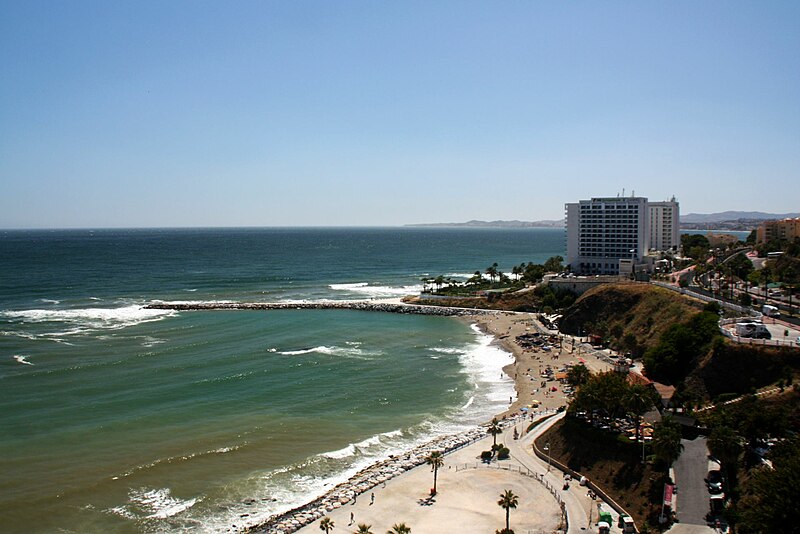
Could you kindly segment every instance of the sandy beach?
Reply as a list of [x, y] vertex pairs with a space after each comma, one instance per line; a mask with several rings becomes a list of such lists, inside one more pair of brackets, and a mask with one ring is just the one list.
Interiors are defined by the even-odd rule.
[[[518, 413], [520, 409], [538, 403], [541, 410], [551, 410], [567, 404], [567, 398], [561, 390], [561, 385], [556, 382], [543, 383], [541, 372], [549, 366], [555, 371], [562, 369], [568, 365], [582, 363], [593, 372], [605, 371], [612, 367], [594, 356], [587, 355], [586, 350], [573, 341], [572, 337], [559, 335], [557, 331], [547, 329], [535, 319], [535, 313], [498, 312], [492, 315], [480, 315], [462, 318], [472, 324], [476, 324], [486, 333], [494, 336], [497, 344], [514, 355], [514, 362], [505, 367], [504, 371], [514, 380], [517, 393], [517, 398], [501, 416]], [[548, 349], [537, 347], [525, 348], [517, 340], [518, 336], [537, 332], [542, 336], [549, 337]]]
[[[320, 531], [319, 522], [324, 517], [329, 517], [335, 524], [334, 532], [355, 532], [361, 523], [371, 525], [372, 532], [385, 532], [397, 523], [404, 523], [417, 532], [435, 532], [450, 531], [484, 533], [504, 528], [504, 511], [497, 504], [500, 494], [510, 488], [520, 499], [520, 506], [512, 512], [512, 527], [521, 532], [538, 530], [551, 532], [563, 527], [560, 499], [564, 500], [565, 510], [575, 521], [588, 521], [596, 504], [580, 489], [570, 492], [561, 488], [562, 474], [554, 469], [550, 470], [533, 454], [531, 446], [536, 432], [524, 433], [530, 422], [554, 413], [568, 402], [559, 382], [545, 380], [540, 373], [549, 366], [556, 371], [570, 364], [583, 363], [593, 371], [607, 370], [609, 364], [585, 353], [571, 338], [549, 331], [529, 313], [497, 312], [465, 316], [458, 319], [476, 325], [484, 332], [495, 337], [495, 342], [514, 355], [514, 361], [503, 369], [514, 380], [517, 394], [505, 412], [497, 414], [506, 429], [498, 439], [513, 451], [510, 460], [485, 465], [479, 460], [481, 451], [491, 448], [492, 441], [484, 426], [458, 435], [440, 438], [399, 456], [393, 457], [370, 467], [313, 502], [276, 518], [253, 531], [275, 533], [292, 532], [311, 533]], [[423, 459], [434, 450], [445, 451], [445, 465], [439, 471], [436, 497], [431, 498], [432, 472]], [[531, 346], [518, 342], [517, 337], [535, 332], [548, 340], [541, 346]], [[515, 440], [512, 433], [516, 429], [520, 440]]]

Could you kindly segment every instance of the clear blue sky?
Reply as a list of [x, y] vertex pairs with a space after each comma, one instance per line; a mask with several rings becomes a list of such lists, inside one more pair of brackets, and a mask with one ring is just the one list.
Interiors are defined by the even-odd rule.
[[563, 217], [563, 203], [626, 191], [660, 201], [676, 195], [683, 213], [733, 210], [800, 211], [800, 1], [543, 2], [390, 1], [95, 1], [0, 1], [0, 228], [60, 227], [376, 225], [492, 219], [555, 219]]

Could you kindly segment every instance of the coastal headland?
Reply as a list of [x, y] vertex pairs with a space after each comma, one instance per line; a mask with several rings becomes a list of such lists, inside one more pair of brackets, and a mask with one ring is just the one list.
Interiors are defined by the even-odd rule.
[[[428, 476], [424, 458], [433, 450], [446, 453], [448, 476], [455, 464], [478, 466], [480, 452], [492, 446], [485, 427], [478, 427], [460, 434], [440, 437], [402, 454], [389, 457], [367, 468], [308, 503], [272, 517], [256, 526], [232, 525], [230, 531], [281, 533], [318, 530], [317, 523], [326, 515], [336, 519], [336, 532], [355, 525], [346, 525], [350, 512], [358, 513], [355, 521], [376, 521], [384, 510], [403, 511], [403, 517], [385, 517], [385, 521], [404, 522], [424, 532], [426, 524], [444, 526], [441, 522], [448, 516], [462, 532], [485, 531], [486, 518], [477, 513], [472, 523], [484, 527], [473, 529], [461, 519], [465, 513], [471, 513], [473, 502], [477, 499], [491, 504], [497, 500], [498, 484], [519, 489], [517, 493], [529, 491], [530, 483], [521, 483], [509, 472], [492, 470], [490, 477], [498, 483], [488, 483], [481, 471], [469, 476], [480, 478], [480, 482], [453, 485], [448, 492], [454, 494], [428, 500], [427, 485], [418, 482]], [[331, 309], [454, 317], [477, 327], [515, 358], [502, 369], [515, 382], [516, 398], [510, 398], [508, 408], [497, 416], [506, 431], [503, 437], [508, 445], [512, 440], [510, 429], [516, 429], [523, 435], [528, 423], [553, 413], [566, 404], [567, 398], [560, 386], [548, 381], [544, 376], [549, 371], [561, 369], [568, 364], [581, 362], [594, 371], [608, 370], [610, 364], [583, 351], [580, 345], [546, 328], [530, 313], [410, 304], [397, 299], [386, 300], [283, 302], [204, 302], [151, 303], [147, 308], [181, 311]], [[552, 505], [543, 508], [544, 514], [526, 516], [523, 522], [530, 528], [556, 530], [558, 523], [558, 498], [552, 495]], [[593, 503], [586, 499], [578, 499], [566, 513], [583, 517], [572, 520], [583, 522]], [[531, 451], [517, 452], [517, 468], [531, 469], [536, 460]], [[524, 342], [526, 335], [537, 334], [548, 341], [543, 345], [530, 345]], [[377, 494], [381, 504], [373, 506], [369, 494]]]

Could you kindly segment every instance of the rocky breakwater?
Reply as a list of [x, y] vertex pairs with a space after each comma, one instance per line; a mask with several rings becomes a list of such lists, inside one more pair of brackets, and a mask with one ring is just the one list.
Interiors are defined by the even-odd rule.
[[428, 306], [413, 304], [373, 301], [315, 301], [298, 303], [276, 302], [182, 302], [175, 303], [165, 302], [156, 302], [146, 305], [146, 309], [172, 310], [179, 311], [224, 310], [286, 310], [309, 309], [315, 310], [332, 309], [341, 309], [390, 313], [407, 314], [450, 316], [491, 315], [498, 311], [450, 307]]
[[[272, 517], [263, 524], [248, 528], [246, 532], [265, 534], [289, 534], [323, 517], [328, 513], [349, 503], [359, 495], [390, 479], [424, 463], [429, 454], [437, 450], [446, 454], [471, 444], [488, 436], [486, 426], [474, 428], [459, 434], [440, 437], [400, 455], [394, 455], [359, 472], [347, 481], [338, 485], [324, 495], [302, 506]], [[506, 427], [518, 421], [515, 417], [499, 421], [502, 427]]]

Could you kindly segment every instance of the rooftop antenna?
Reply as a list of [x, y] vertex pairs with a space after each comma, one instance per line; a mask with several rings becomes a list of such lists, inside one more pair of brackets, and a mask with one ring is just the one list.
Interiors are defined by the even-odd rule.
[[635, 196], [635, 190], [632, 190], [632, 197], [630, 198], [634, 198]]
[[624, 199], [625, 194], [625, 190], [623, 187], [622, 192], [622, 196]]

